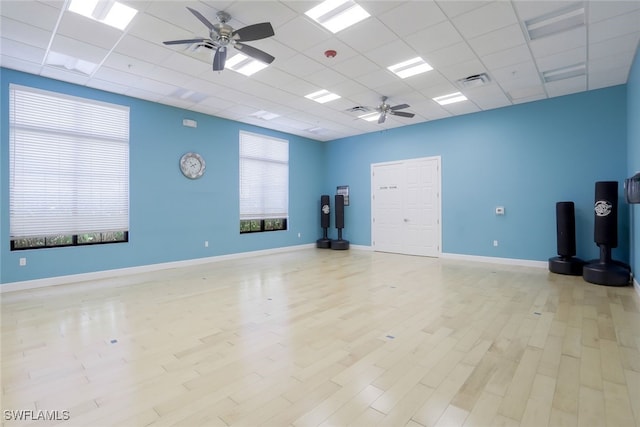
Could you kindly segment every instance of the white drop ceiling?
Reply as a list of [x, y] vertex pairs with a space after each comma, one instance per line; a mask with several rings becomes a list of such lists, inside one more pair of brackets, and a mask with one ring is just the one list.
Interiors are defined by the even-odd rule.
[[[401, 1], [355, 0], [372, 16], [334, 35], [303, 14], [320, 1], [149, 1], [119, 0], [139, 11], [124, 32], [66, 10], [67, 1], [0, 0], [0, 66], [212, 115], [324, 141], [617, 85], [626, 83], [640, 38], [640, 0], [620, 1], [532, 1], [518, 0], [480, 1], [442, 0]], [[229, 24], [236, 29], [259, 22], [271, 22], [276, 36], [247, 43], [276, 57], [271, 65], [249, 77], [228, 70], [213, 72], [211, 52], [194, 52], [186, 46], [165, 46], [162, 41], [209, 36], [206, 28], [185, 7], [197, 9], [212, 22], [216, 22], [216, 11], [224, 10], [233, 16]], [[525, 22], [577, 4], [584, 6], [586, 23], [570, 30], [533, 40], [529, 38]], [[357, 119], [362, 111], [349, 111], [355, 106], [377, 107], [382, 96], [387, 96], [389, 105], [410, 104], [404, 111], [416, 114], [414, 118], [388, 116], [385, 124]], [[98, 65], [90, 75], [45, 63], [49, 50]], [[401, 80], [386, 67], [419, 56], [435, 69]], [[544, 73], [584, 63], [586, 74], [545, 83]], [[323, 89], [339, 94], [341, 98], [321, 105], [304, 96]], [[431, 98], [461, 91], [469, 101], [441, 106]], [[461, 87], [457, 80], [486, 72], [491, 81], [481, 86]], [[261, 110], [279, 116], [268, 121], [254, 114]], [[338, 53], [332, 59], [323, 54], [330, 48]]]

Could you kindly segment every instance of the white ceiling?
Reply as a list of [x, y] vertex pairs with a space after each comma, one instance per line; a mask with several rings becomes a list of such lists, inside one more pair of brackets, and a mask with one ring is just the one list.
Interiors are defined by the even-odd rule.
[[[306, 17], [305, 13], [320, 1], [151, 1], [119, 0], [140, 12], [123, 32], [66, 10], [66, 0], [0, 1], [0, 66], [269, 128], [324, 141], [626, 83], [640, 37], [640, 1], [585, 1], [586, 25], [556, 35], [530, 40], [524, 22], [573, 4], [572, 1], [477, 0], [405, 1], [355, 0], [372, 16], [334, 35]], [[216, 23], [216, 11], [223, 10], [231, 14], [230, 25], [236, 29], [259, 22], [272, 22], [276, 36], [248, 43], [275, 56], [274, 63], [250, 77], [228, 70], [213, 72], [211, 53], [194, 53], [182, 46], [164, 46], [162, 41], [208, 36], [207, 28], [185, 8], [192, 7]], [[390, 117], [382, 124], [361, 120], [349, 109], [358, 105], [376, 107], [383, 95], [391, 105], [408, 103], [415, 118]], [[487, 85], [462, 90], [469, 100], [441, 107], [430, 98], [461, 90], [457, 79], [486, 72], [491, 80]], [[43, 64], [50, 50], [99, 64], [91, 76]], [[402, 80], [386, 67], [420, 55], [434, 70]], [[586, 63], [586, 75], [545, 83], [541, 73], [579, 63]], [[323, 88], [342, 96], [337, 100], [322, 105], [303, 97]], [[269, 121], [250, 116], [261, 109], [281, 116]], [[324, 57], [327, 49], [337, 50], [336, 58]], [[179, 97], [187, 90], [195, 93], [188, 98]]]

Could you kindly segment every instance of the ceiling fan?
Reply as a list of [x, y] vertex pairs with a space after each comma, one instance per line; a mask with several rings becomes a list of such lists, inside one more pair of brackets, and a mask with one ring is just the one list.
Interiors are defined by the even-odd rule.
[[261, 50], [246, 44], [243, 42], [259, 40], [275, 35], [272, 25], [268, 22], [251, 25], [235, 30], [231, 26], [226, 23], [232, 18], [227, 12], [219, 11], [216, 15], [219, 23], [213, 24], [197, 10], [187, 7], [188, 10], [209, 29], [209, 38], [200, 38], [181, 40], [164, 41], [164, 45], [187, 44], [199, 44], [215, 51], [213, 62], [213, 71], [220, 71], [224, 69], [226, 60], [228, 46], [232, 46], [244, 54], [257, 60], [268, 64], [272, 63], [275, 58], [271, 55]]
[[397, 116], [411, 118], [415, 116], [415, 114], [406, 112], [398, 111], [409, 107], [409, 104], [401, 104], [393, 106], [386, 103], [387, 97], [383, 95], [382, 99], [382, 103], [375, 110], [380, 113], [378, 120], [378, 124], [384, 123], [387, 115], [395, 115]]

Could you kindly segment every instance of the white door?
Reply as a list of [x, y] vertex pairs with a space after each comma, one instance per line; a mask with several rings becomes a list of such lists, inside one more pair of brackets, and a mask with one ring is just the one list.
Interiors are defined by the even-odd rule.
[[388, 252], [437, 257], [440, 253], [441, 230], [440, 225], [440, 157], [432, 157], [398, 162], [376, 164], [372, 165], [372, 243], [374, 250]]

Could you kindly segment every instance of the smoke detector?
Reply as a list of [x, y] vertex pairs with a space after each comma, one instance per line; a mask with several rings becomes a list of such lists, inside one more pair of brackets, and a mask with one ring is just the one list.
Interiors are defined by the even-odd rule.
[[489, 76], [485, 73], [473, 75], [457, 80], [458, 86], [464, 89], [474, 88], [477, 87], [482, 86], [490, 82]]

